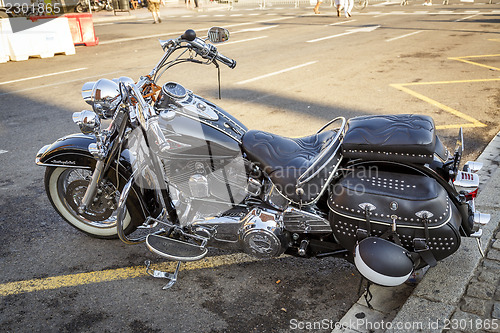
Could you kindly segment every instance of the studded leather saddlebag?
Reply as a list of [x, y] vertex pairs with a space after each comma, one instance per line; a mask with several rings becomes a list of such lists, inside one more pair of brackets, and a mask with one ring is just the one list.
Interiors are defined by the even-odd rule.
[[421, 259], [421, 267], [426, 264], [433, 265], [438, 261], [452, 254], [459, 248], [460, 240], [459, 228], [461, 224], [461, 216], [444, 189], [434, 179], [421, 175], [412, 175], [373, 170], [369, 171], [361, 168], [354, 170], [333, 187], [328, 203], [330, 210], [330, 221], [333, 232], [340, 244], [352, 253], [357, 242], [368, 236], [384, 237], [398, 243]]

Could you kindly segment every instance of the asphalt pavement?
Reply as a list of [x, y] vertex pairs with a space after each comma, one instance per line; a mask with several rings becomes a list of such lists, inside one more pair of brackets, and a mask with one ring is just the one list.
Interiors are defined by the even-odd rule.
[[[500, 187], [500, 132], [489, 144], [477, 160], [485, 165], [479, 174], [481, 178], [481, 191], [476, 200], [477, 210], [491, 214], [491, 220], [485, 228], [479, 244], [476, 239], [464, 239], [458, 252], [441, 262], [435, 267], [420, 273], [418, 284], [410, 283], [394, 288], [386, 288], [373, 285], [370, 290], [373, 295], [369, 308], [365, 296], [361, 296], [340, 321], [334, 322], [296, 322], [290, 328], [309, 328], [330, 329], [334, 332], [359, 333], [386, 332], [500, 332], [500, 202], [499, 198]], [[210, 2], [201, 8], [195, 9], [180, 5], [171, 4], [161, 7], [162, 16], [167, 18], [171, 15], [190, 15], [194, 11], [201, 12], [230, 10], [229, 5]], [[95, 23], [129, 19], [123, 14], [117, 16], [110, 13], [100, 12], [93, 15]], [[151, 16], [146, 8], [130, 11], [130, 16], [145, 19]]]
[[[498, 278], [500, 274], [499, 195], [498, 104], [498, 74], [492, 45], [498, 37], [499, 7], [467, 4], [452, 1], [449, 7], [438, 5], [431, 8], [414, 5], [403, 10], [398, 5], [382, 10], [378, 3], [354, 14], [353, 20], [337, 19], [335, 10], [324, 2], [321, 15], [313, 15], [311, 6], [279, 12], [236, 4], [232, 12], [227, 4], [207, 3], [197, 10], [170, 3], [161, 7], [163, 23], [154, 26], [151, 15], [145, 8], [117, 13], [101, 11], [92, 15], [102, 46], [77, 49], [77, 55], [2, 64], [2, 82], [51, 73], [58, 75], [1, 85], [0, 90], [0, 162], [0, 222], [0, 263], [3, 271], [0, 325], [4, 331], [58, 331], [279, 332], [299, 331], [394, 332], [494, 332], [500, 309]], [[248, 47], [220, 46], [226, 55], [237, 54], [238, 71], [223, 72], [227, 99], [220, 101], [227, 110], [233, 110], [249, 126], [292, 136], [313, 130], [335, 113], [352, 116], [364, 113], [427, 112], [434, 116], [449, 144], [455, 138], [457, 123], [466, 123], [466, 151], [486, 165], [481, 172], [481, 192], [477, 200], [478, 209], [493, 216], [481, 239], [486, 258], [481, 258], [474, 239], [465, 239], [459, 251], [428, 271], [417, 286], [406, 284], [397, 288], [373, 288], [372, 310], [356, 294], [359, 278], [353, 267], [340, 260], [312, 261], [290, 258], [259, 262], [247, 257], [217, 253], [201, 266], [186, 266], [177, 285], [167, 294], [161, 290], [162, 282], [145, 275], [143, 261], [152, 255], [145, 249], [125, 246], [118, 242], [101, 242], [82, 235], [64, 224], [51, 208], [43, 190], [43, 171], [32, 164], [37, 149], [63, 135], [77, 130], [71, 123], [71, 113], [82, 107], [79, 92], [82, 82], [95, 79], [97, 74], [121, 75], [125, 69], [134, 77], [150, 68], [158, 56], [151, 39], [164, 32], [167, 37], [185, 26], [205, 27], [209, 25], [234, 25], [234, 41], [250, 43]], [[299, 63], [305, 64], [296, 76], [286, 72], [254, 86], [244, 83], [284, 68], [296, 68]], [[362, 32], [344, 41], [339, 35], [380, 24], [375, 44]], [[325, 329], [300, 329], [306, 325], [325, 324], [323, 317], [331, 320]], [[201, 76], [205, 73], [198, 69], [187, 72], [186, 78]], [[262, 57], [264, 50], [272, 50], [281, 57]], [[207, 83], [190, 80], [196, 92]], [[215, 96], [215, 89], [202, 88], [201, 93]], [[356, 91], [356, 98], [347, 101], [341, 97]], [[258, 12], [259, 22], [246, 26]], [[140, 61], [129, 61], [136, 53], [141, 55]], [[491, 58], [474, 58], [487, 52]], [[332, 42], [320, 45], [319, 37]], [[467, 116], [453, 111], [466, 109]], [[412, 23], [399, 23], [407, 16]], [[483, 90], [474, 90], [474, 84], [480, 84]], [[302, 53], [305, 44], [312, 51]], [[78, 72], [57, 74], [70, 69]], [[127, 52], [112, 52], [120, 48]]]

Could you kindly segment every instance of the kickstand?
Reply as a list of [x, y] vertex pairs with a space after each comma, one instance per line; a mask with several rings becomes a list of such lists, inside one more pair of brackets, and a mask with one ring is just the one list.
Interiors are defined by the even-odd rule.
[[482, 257], [483, 258], [485, 257], [484, 250], [483, 252], [481, 240], [480, 238], [476, 238], [477, 243], [478, 247], [479, 250]]
[[171, 273], [155, 270], [151, 271], [150, 268], [151, 263], [150, 259], [145, 261], [146, 268], [146, 272], [151, 276], [157, 278], [164, 278], [170, 280], [162, 289], [165, 290], [170, 288], [176, 283], [177, 279], [177, 277], [181, 263], [181, 261], [178, 261], [176, 268], [173, 274]]
[[[366, 303], [369, 309], [373, 309], [373, 307], [370, 302], [373, 298], [373, 296], [370, 290], [370, 286], [372, 285], [371, 281], [368, 280], [361, 276], [360, 285], [359, 283], [358, 292], [358, 296], [359, 296], [363, 295]], [[362, 295], [363, 283], [366, 279], [367, 283], [367, 285], [363, 293]]]

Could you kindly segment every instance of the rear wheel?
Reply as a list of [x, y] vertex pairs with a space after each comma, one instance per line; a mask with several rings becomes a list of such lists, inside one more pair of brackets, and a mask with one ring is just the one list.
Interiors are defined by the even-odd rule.
[[[91, 178], [93, 170], [76, 168], [54, 167], [47, 167], [45, 175], [45, 188], [52, 205], [58, 212], [69, 224], [92, 237], [110, 239], [118, 237], [117, 230], [117, 211], [118, 201], [120, 194], [116, 189], [114, 180], [115, 170], [111, 168], [107, 175], [103, 180], [96, 196], [90, 207], [87, 208], [85, 212], [79, 213], [78, 208], [85, 193]], [[131, 222], [134, 217], [127, 209], [123, 223], [125, 234], [130, 233], [135, 230], [135, 226]], [[125, 180], [120, 177], [120, 182], [125, 185]]]

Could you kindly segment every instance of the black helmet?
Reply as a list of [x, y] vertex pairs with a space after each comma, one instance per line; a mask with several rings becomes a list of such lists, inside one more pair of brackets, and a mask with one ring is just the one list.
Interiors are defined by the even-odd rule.
[[368, 237], [356, 244], [354, 261], [359, 272], [367, 279], [377, 284], [384, 286], [396, 286], [405, 282], [413, 272], [413, 263], [406, 249], [385, 239], [374, 237]]

